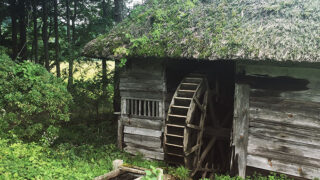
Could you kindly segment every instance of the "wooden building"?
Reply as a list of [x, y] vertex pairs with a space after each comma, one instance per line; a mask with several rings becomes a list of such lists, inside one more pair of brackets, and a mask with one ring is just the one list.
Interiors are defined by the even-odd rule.
[[137, 8], [121, 23], [116, 26], [111, 32], [88, 43], [84, 49], [84, 55], [89, 57], [120, 60], [126, 57], [127, 61], [121, 73], [120, 83], [121, 113], [119, 120], [119, 144], [126, 151], [134, 154], [141, 153], [146, 157], [184, 165], [191, 169], [194, 177], [208, 177], [217, 172], [234, 172], [244, 177], [250, 168], [277, 172], [308, 179], [320, 177], [320, 26], [320, 1], [306, 0], [292, 0], [288, 1], [272, 0], [259, 0], [231, 1], [216, 0], [205, 3], [199, 1], [185, 0], [177, 1], [165, 0], [151, 1]]

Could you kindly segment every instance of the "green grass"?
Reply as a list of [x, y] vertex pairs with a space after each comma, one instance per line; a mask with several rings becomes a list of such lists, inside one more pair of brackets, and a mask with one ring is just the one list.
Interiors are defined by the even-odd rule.
[[[146, 168], [152, 166], [159, 167], [165, 164], [157, 161], [149, 161], [142, 159], [142, 156], [132, 156], [120, 150], [116, 147], [114, 125], [111, 125], [111, 122], [106, 121], [99, 125], [99, 126], [87, 127], [83, 125], [74, 125], [60, 131], [60, 137], [52, 147], [48, 147], [35, 143], [25, 143], [17, 140], [15, 143], [10, 143], [9, 140], [4, 139], [0, 139], [0, 179], [79, 179], [91, 179], [97, 176], [102, 175], [112, 170], [112, 161], [116, 159], [122, 159], [125, 163]], [[97, 129], [102, 126], [107, 127], [104, 129]]]

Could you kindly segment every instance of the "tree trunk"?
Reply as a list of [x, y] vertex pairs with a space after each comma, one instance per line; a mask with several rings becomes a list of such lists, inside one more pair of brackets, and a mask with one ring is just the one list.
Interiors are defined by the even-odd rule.
[[26, 24], [27, 26], [26, 17], [25, 8], [26, 8], [25, 4], [25, 0], [19, 0], [19, 4], [18, 6], [19, 12], [18, 10], [19, 18], [19, 22], [20, 28], [19, 26], [20, 34], [20, 40], [19, 51], [19, 55], [21, 58], [20, 60], [22, 61], [27, 59], [27, 49], [26, 45], [27, 41]]
[[74, 12], [72, 20], [72, 44], [75, 45], [76, 39], [76, 34], [75, 23], [77, 16], [78, 0], [74, 0]]
[[67, 41], [70, 45], [71, 40], [70, 42], [70, 4], [69, 0], [66, 0], [66, 11], [67, 25]]
[[115, 21], [117, 22], [121, 22], [123, 17], [123, 0], [114, 0], [115, 8]]
[[12, 29], [12, 59], [15, 60], [17, 56], [18, 51], [17, 42], [17, 24], [16, 7], [16, 0], [10, 0], [10, 9], [11, 13]]
[[120, 80], [120, 68], [119, 66], [120, 62], [119, 60], [115, 60], [115, 64], [114, 77], [114, 97], [113, 104], [114, 112], [120, 112], [120, 105], [121, 103], [120, 100], [121, 102], [119, 86]]
[[55, 49], [56, 65], [56, 69], [57, 77], [61, 77], [60, 66], [60, 60], [59, 43], [59, 39], [58, 22], [58, 4], [57, 0], [54, 0], [54, 24], [55, 40]]
[[103, 97], [106, 97], [107, 93], [107, 89], [106, 88], [108, 83], [107, 80], [107, 61], [106, 59], [102, 59], [102, 83], [103, 93]]
[[[119, 82], [120, 82], [119, 75], [119, 60], [115, 60], [114, 80], [114, 98], [113, 102], [114, 112], [120, 112], [120, 99]], [[123, 0], [114, 0], [115, 6], [115, 21], [118, 23], [122, 21], [123, 5]]]
[[[75, 38], [76, 40], [75, 33], [76, 35], [75, 23], [77, 15], [77, 8], [78, 0], [74, 0], [74, 13], [72, 17], [72, 48], [76, 47], [75, 46]], [[69, 62], [68, 75], [69, 73], [68, 82], [68, 88], [70, 91], [73, 87], [73, 70], [74, 60], [74, 56], [70, 57], [69, 58]], [[69, 16], [69, 18], [67, 16], [67, 19], [71, 19], [70, 18], [70, 11], [67, 15]], [[70, 24], [69, 26], [69, 37], [70, 35]], [[68, 39], [70, 40], [70, 36]], [[69, 2], [68, 3], [69, 5]], [[67, 8], [68, 10], [68, 7]]]
[[36, 5], [37, 1], [35, 0], [33, 0], [32, 3], [32, 8], [33, 24], [33, 37], [34, 35], [33, 42], [33, 49], [32, 51], [34, 55], [34, 59], [35, 63], [39, 63], [38, 56], [38, 35], [37, 14], [37, 3]]
[[50, 68], [49, 65], [49, 61], [48, 44], [48, 17], [47, 2], [46, 0], [42, 0], [43, 15], [42, 19], [43, 23], [42, 32], [42, 36], [44, 47], [44, 55], [45, 63], [45, 67], [49, 72]]

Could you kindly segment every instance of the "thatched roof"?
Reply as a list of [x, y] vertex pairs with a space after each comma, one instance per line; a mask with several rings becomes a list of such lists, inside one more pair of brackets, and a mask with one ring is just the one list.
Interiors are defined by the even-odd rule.
[[100, 37], [88, 43], [84, 49], [84, 55], [89, 57], [104, 58], [110, 58], [127, 56], [173, 58], [204, 59], [214, 60], [221, 59], [240, 59], [290, 61], [297, 61], [320, 62], [320, 0], [211, 0], [213, 3], [202, 3], [197, 0], [149, 0], [148, 3], [135, 9], [128, 18], [114, 28], [110, 33]]

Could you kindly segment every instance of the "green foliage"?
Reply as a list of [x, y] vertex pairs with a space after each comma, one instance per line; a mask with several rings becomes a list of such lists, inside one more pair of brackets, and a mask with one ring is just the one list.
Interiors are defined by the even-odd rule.
[[161, 171], [153, 166], [150, 166], [150, 169], [152, 170], [148, 170], [144, 171], [146, 172], [146, 175], [141, 179], [144, 180], [157, 180], [160, 175]]
[[87, 122], [91, 124], [100, 120], [104, 120], [113, 118], [109, 115], [113, 113], [113, 71], [107, 71], [107, 78], [106, 87], [104, 87], [102, 80], [101, 63], [96, 63], [96, 66], [93, 68], [100, 69], [94, 73], [91, 78], [85, 79], [88, 75], [87, 72], [79, 70], [80, 76], [74, 80], [73, 88], [71, 92], [73, 97], [74, 103], [71, 110], [72, 114], [71, 119], [74, 123], [82, 123]]
[[187, 180], [189, 178], [190, 170], [184, 167], [184, 166], [180, 166], [176, 168], [169, 167], [171, 168], [168, 169], [168, 173], [172, 175], [181, 180]]
[[42, 67], [29, 62], [24, 62], [20, 64], [17, 64], [10, 60], [8, 56], [3, 53], [0, 57], [0, 107], [2, 112], [2, 116], [0, 116], [0, 136], [5, 137], [11, 134], [15, 134], [18, 138], [26, 140], [41, 140], [46, 144], [51, 144], [57, 136], [59, 124], [69, 120], [69, 105], [72, 100], [72, 96], [68, 93], [64, 83], [49, 73]]
[[[35, 143], [25, 143], [18, 140], [13, 143], [6, 139], [0, 139], [0, 179], [80, 179], [93, 179], [93, 178], [104, 174], [112, 170], [112, 161], [116, 159], [122, 159], [125, 163], [146, 168], [164, 166], [163, 163], [156, 161], [149, 161], [142, 159], [142, 156], [132, 156], [119, 150], [115, 145], [116, 133], [116, 124], [109, 121], [107, 121], [92, 127], [87, 127], [79, 125], [69, 125], [69, 127], [63, 127], [60, 131], [60, 135], [53, 146], [41, 146]], [[98, 129], [94, 127], [105, 127], [105, 129]]]
[[34, 143], [26, 143], [18, 142], [10, 145], [6, 140], [0, 139], [0, 179], [75, 179], [92, 179], [97, 176], [101, 175], [112, 169], [112, 161], [117, 158], [125, 158], [129, 156], [117, 150], [114, 144], [112, 144], [98, 148], [86, 145], [75, 147], [68, 144], [60, 144], [57, 149], [52, 149], [38, 145]]
[[[284, 174], [270, 173], [271, 174], [267, 176], [263, 176], [260, 174], [254, 173], [254, 175], [250, 177], [251, 176], [249, 176], [244, 179], [249, 180], [291, 180], [293, 179], [289, 178], [285, 175]], [[244, 178], [238, 177], [231, 177], [228, 175], [216, 175], [215, 178], [217, 180], [241, 180]]]

